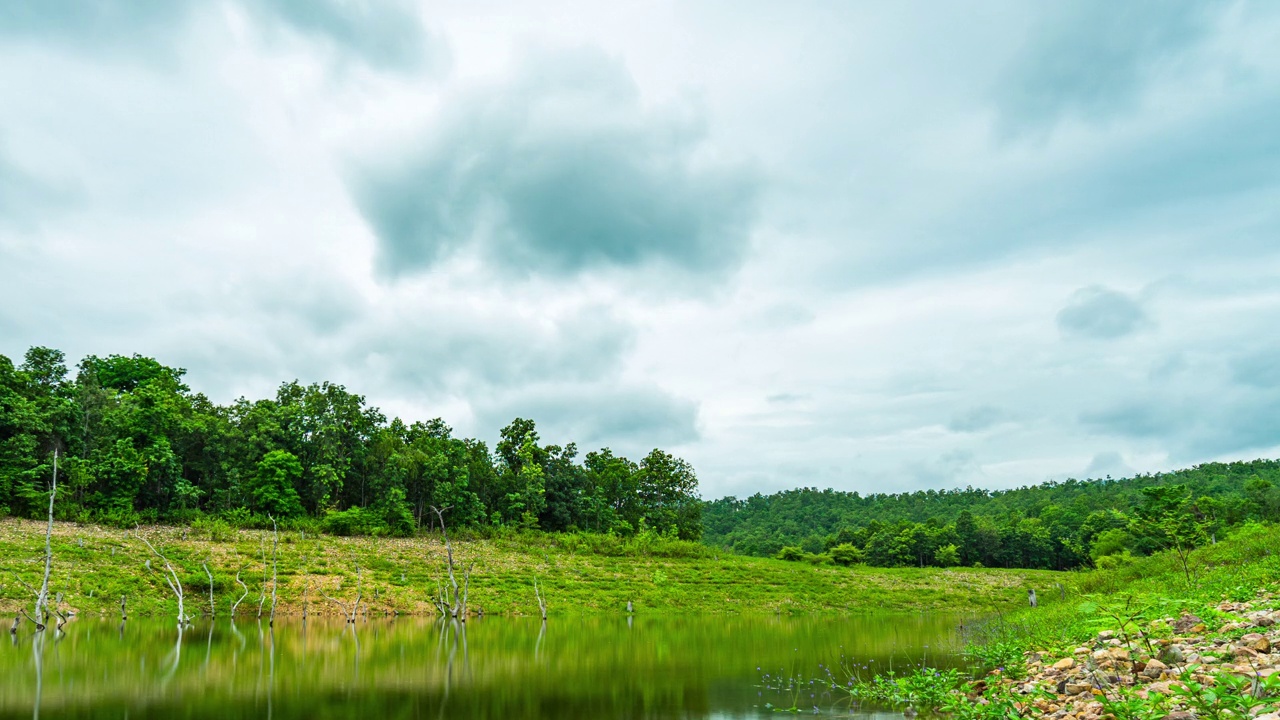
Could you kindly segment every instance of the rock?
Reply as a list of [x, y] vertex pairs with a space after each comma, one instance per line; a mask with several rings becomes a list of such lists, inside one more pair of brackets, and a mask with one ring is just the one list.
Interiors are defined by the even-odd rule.
[[1162, 650], [1159, 657], [1161, 661], [1168, 665], [1176, 665], [1181, 664], [1186, 660], [1182, 651], [1177, 645], [1169, 645]]
[[1089, 691], [1091, 687], [1088, 683], [1066, 683], [1064, 687], [1065, 693], [1069, 695], [1078, 695]]
[[1271, 650], [1271, 644], [1269, 639], [1264, 635], [1257, 633], [1252, 633], [1242, 636], [1241, 641], [1245, 646], [1260, 653], [1269, 653]]
[[1110, 630], [1105, 630], [1098, 633], [1098, 641], [1101, 642], [1111, 639], [1115, 637], [1115, 632]]
[[1252, 648], [1245, 646], [1237, 646], [1232, 648], [1232, 654], [1237, 657], [1256, 657], [1259, 653]]
[[1107, 652], [1107, 653], [1112, 660], [1124, 660], [1126, 661], [1130, 659], [1130, 654], [1129, 650], [1122, 648], [1113, 648]]
[[1194, 634], [1201, 634], [1207, 631], [1207, 627], [1204, 623], [1200, 623], [1191, 627], [1187, 632]]
[[1166, 714], [1163, 718], [1163, 720], [1195, 720], [1195, 716], [1192, 712], [1186, 711], [1177, 711]]
[[1140, 672], [1143, 675], [1154, 679], [1160, 677], [1162, 672], [1167, 669], [1167, 665], [1157, 659], [1153, 659], [1148, 661]]
[[1181, 634], [1191, 631], [1193, 627], [1202, 624], [1203, 621], [1197, 616], [1189, 614], [1185, 614], [1173, 623], [1174, 631]]
[[1063, 658], [1053, 664], [1053, 668], [1060, 671], [1070, 669], [1074, 667], [1076, 663], [1075, 658]]

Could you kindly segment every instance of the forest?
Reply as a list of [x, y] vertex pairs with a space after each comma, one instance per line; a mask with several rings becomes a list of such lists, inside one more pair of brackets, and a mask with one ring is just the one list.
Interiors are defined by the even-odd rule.
[[1065, 570], [1089, 565], [1112, 566], [1161, 550], [1194, 547], [1212, 542], [1229, 528], [1251, 521], [1280, 521], [1280, 460], [1256, 460], [1251, 462], [1209, 463], [1174, 472], [1142, 475], [1127, 479], [1069, 480], [997, 492], [971, 488], [874, 495], [803, 488], [739, 499], [730, 496], [703, 505], [704, 542], [740, 553], [839, 564], [865, 563], [876, 566], [974, 566]]
[[33, 346], [19, 365], [0, 354], [0, 516], [38, 517], [46, 512], [55, 453], [60, 455], [56, 510], [60, 519], [125, 527], [154, 522], [189, 523], [214, 517], [240, 527], [267, 526], [271, 517], [290, 526], [342, 535], [409, 535], [431, 525], [437, 507], [450, 527], [517, 528], [554, 532], [577, 530], [624, 535], [645, 532], [691, 540], [699, 539], [702, 525], [696, 474], [688, 463], [656, 448], [637, 463], [606, 448], [580, 455], [576, 445], [541, 445], [535, 422], [517, 417], [505, 428], [492, 451], [483, 441], [457, 437], [442, 420], [409, 423], [387, 417], [339, 384], [284, 382], [273, 398], [219, 405], [183, 383], [185, 371], [142, 356], [86, 356], [72, 377], [62, 351]]
[[1122, 564], [1159, 550], [1210, 543], [1227, 529], [1251, 521], [1280, 521], [1280, 461], [1210, 463], [1179, 471], [1122, 479], [1070, 480], [995, 492], [971, 488], [868, 495], [810, 488], [703, 502], [692, 465], [657, 448], [637, 462], [603, 448], [580, 456], [576, 445], [542, 445], [534, 421], [517, 417], [503, 429], [492, 450], [481, 440], [457, 437], [441, 419], [407, 424], [385, 415], [339, 384], [283, 382], [273, 398], [218, 405], [183, 383], [184, 371], [143, 356], [87, 356], [71, 375], [62, 352], [34, 346], [18, 365], [0, 354], [0, 516], [38, 517], [46, 512], [54, 452], [61, 454], [56, 511], [60, 519], [130, 528], [139, 523], [193, 524], [212, 517], [238, 527], [267, 527], [271, 517], [292, 527], [343, 535], [412, 535], [442, 517], [449, 527], [605, 533], [626, 537], [643, 533], [696, 541], [734, 553], [816, 563], [888, 567], [971, 566], [1057, 570]]

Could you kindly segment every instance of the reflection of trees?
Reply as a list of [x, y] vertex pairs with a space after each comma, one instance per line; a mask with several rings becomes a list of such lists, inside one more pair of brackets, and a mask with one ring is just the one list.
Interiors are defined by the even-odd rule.
[[[156, 703], [198, 702], [237, 716], [307, 717], [333, 702], [360, 709], [360, 715], [380, 720], [379, 710], [402, 707], [409, 697], [425, 716], [478, 717], [606, 716], [643, 707], [643, 714], [681, 716], [705, 707], [724, 708], [757, 680], [756, 666], [789, 667], [798, 652], [814, 662], [835, 663], [843, 655], [878, 664], [918, 662], [925, 644], [930, 662], [946, 657], [950, 622], [915, 617], [812, 619], [718, 617], [711, 619], [657, 617], [560, 619], [554, 639], [537, 618], [433, 619], [402, 617], [395, 620], [358, 622], [350, 631], [342, 618], [331, 623], [313, 616], [303, 624], [286, 620], [270, 631], [265, 616], [259, 626], [259, 663], [253, 663], [245, 643], [248, 633], [234, 623], [206, 628], [206, 658], [182, 665], [172, 623], [132, 619], [122, 642], [117, 639], [114, 624], [69, 623], [65, 640], [57, 644], [44, 633], [40, 701], [43, 713], [89, 714], [89, 700], [130, 708]], [[18, 634], [16, 652], [0, 652], [0, 718], [30, 712], [35, 708], [29, 635]], [[49, 664], [48, 683], [43, 682], [44, 664]]]

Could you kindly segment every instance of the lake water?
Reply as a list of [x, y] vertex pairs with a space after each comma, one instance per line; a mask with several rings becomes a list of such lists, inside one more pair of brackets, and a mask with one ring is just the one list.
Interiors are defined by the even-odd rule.
[[544, 625], [539, 619], [496, 617], [474, 619], [464, 625], [422, 618], [368, 619], [349, 626], [340, 620], [279, 619], [274, 629], [255, 620], [204, 620], [179, 635], [172, 622], [132, 619], [124, 626], [107, 619], [77, 618], [59, 635], [51, 629], [39, 635], [26, 623], [16, 636], [0, 637], [0, 716], [58, 718], [356, 718], [378, 720], [409, 718], [742, 718], [777, 717], [765, 706], [818, 708], [823, 715], [901, 718], [899, 713], [856, 710], [816, 685], [780, 692], [763, 688], [778, 678], [812, 678], [844, 663], [881, 667], [914, 663], [949, 664], [958, 645], [957, 618], [918, 615], [824, 618], [759, 616], [675, 617], [552, 618]]

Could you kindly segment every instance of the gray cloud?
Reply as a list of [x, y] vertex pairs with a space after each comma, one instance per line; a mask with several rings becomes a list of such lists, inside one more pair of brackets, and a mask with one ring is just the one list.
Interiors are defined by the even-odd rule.
[[1119, 4], [1102, 0], [1091, 0], [1047, 6], [1035, 23], [1020, 52], [997, 87], [996, 96], [1002, 124], [1008, 132], [1017, 133], [1051, 124], [1066, 116], [1090, 120], [1104, 120], [1135, 106], [1150, 76], [1158, 71], [1161, 66], [1205, 38], [1212, 26], [1212, 11], [1226, 6], [1216, 2], [1170, 4], [1159, 0], [1136, 0]]
[[[371, 0], [239, 0], [244, 7], [269, 26], [290, 30], [311, 39], [320, 41], [376, 67], [410, 70], [447, 63], [448, 55], [439, 39], [427, 33], [415, 9], [408, 2]], [[173, 49], [178, 32], [196, 11], [209, 7], [194, 0], [41, 0], [37, 2], [6, 2], [0, 5], [0, 36], [44, 42], [57, 42], [81, 51], [108, 49], [125, 53]]]
[[427, 33], [411, 3], [373, 0], [243, 0], [246, 6], [267, 18], [281, 21], [286, 27], [349, 52], [375, 66], [392, 69], [416, 69], [424, 66], [437, 69], [447, 64], [449, 59], [443, 40]]
[[1005, 417], [1005, 412], [996, 407], [988, 405], [981, 405], [969, 409], [953, 417], [947, 425], [948, 429], [954, 432], [970, 433], [977, 432], [990, 428], [1002, 421]]
[[0, 229], [8, 226], [22, 232], [29, 232], [39, 226], [41, 220], [53, 212], [66, 209], [79, 200], [81, 194], [62, 183], [56, 183], [37, 176], [8, 159], [0, 146]]
[[933, 460], [911, 463], [907, 467], [907, 471], [914, 479], [911, 489], [949, 487], [957, 486], [967, 479], [971, 482], [979, 479], [982, 474], [982, 468], [971, 451], [956, 449], [944, 453]]
[[1156, 438], [1174, 434], [1181, 429], [1184, 419], [1177, 412], [1171, 413], [1169, 408], [1150, 401], [1134, 401], [1113, 406], [1102, 410], [1083, 413], [1080, 418], [1082, 423], [1097, 432], [1128, 437], [1147, 438]]
[[1134, 470], [1124, 462], [1122, 455], [1118, 452], [1112, 451], [1106, 451], [1095, 454], [1086, 468], [1083, 474], [1085, 478], [1090, 479], [1101, 478], [1105, 476], [1120, 477], [1126, 477], [1134, 474]]
[[618, 370], [622, 357], [633, 341], [632, 329], [603, 310], [588, 308], [557, 319], [543, 318], [536, 322], [511, 314], [477, 314], [450, 315], [444, 312], [413, 318], [397, 318], [394, 325], [383, 322], [373, 325], [363, 339], [353, 345], [354, 361], [385, 374], [388, 382], [405, 390], [479, 392], [501, 388], [505, 392], [513, 388], [540, 382], [592, 382], [608, 377]]
[[1231, 364], [1231, 372], [1233, 380], [1242, 385], [1262, 389], [1280, 389], [1280, 348], [1272, 348], [1267, 350], [1252, 352], [1234, 359]]
[[517, 416], [536, 419], [543, 439], [558, 441], [575, 440], [584, 450], [608, 441], [616, 450], [636, 457], [658, 446], [667, 449], [697, 440], [699, 436], [697, 425], [698, 408], [695, 402], [675, 397], [653, 386], [545, 385], [493, 398], [475, 405], [479, 427], [498, 429]]
[[636, 85], [621, 62], [593, 49], [568, 52], [535, 52], [519, 60], [520, 72], [506, 84], [457, 99], [445, 121], [408, 160], [365, 166], [350, 173], [349, 184], [358, 205], [379, 239], [379, 268], [391, 277], [426, 268], [460, 249], [478, 247], [489, 263], [519, 274], [571, 274], [588, 267], [642, 265], [655, 262], [696, 271], [720, 270], [737, 263], [745, 250], [756, 197], [755, 177], [743, 167], [698, 160], [704, 134], [702, 117], [644, 109]]
[[1057, 326], [1067, 336], [1082, 337], [1096, 339], [1116, 339], [1133, 333], [1142, 327], [1147, 320], [1142, 307], [1135, 299], [1123, 293], [1100, 286], [1089, 286], [1076, 291], [1056, 317]]

